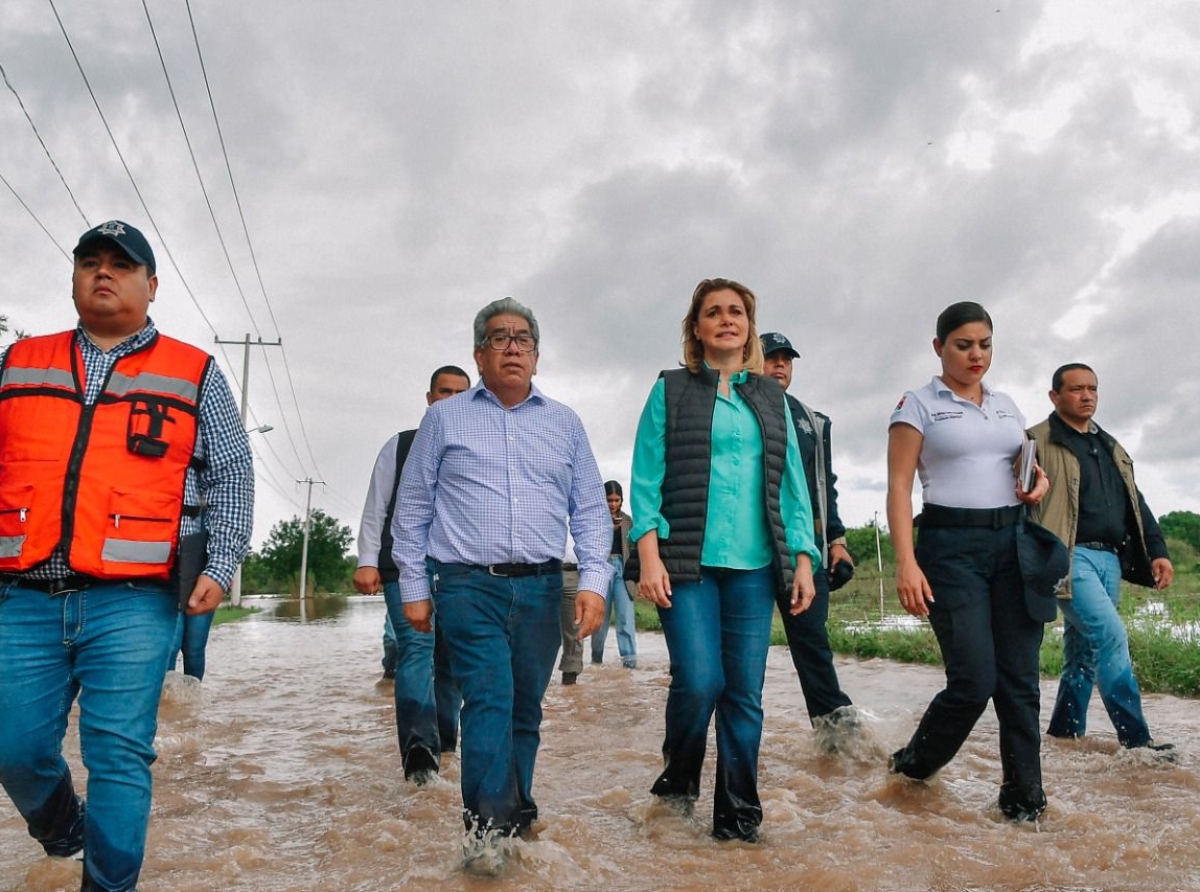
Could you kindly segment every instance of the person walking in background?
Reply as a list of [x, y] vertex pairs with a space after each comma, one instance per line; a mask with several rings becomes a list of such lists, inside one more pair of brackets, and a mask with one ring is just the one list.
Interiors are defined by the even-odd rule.
[[[849, 729], [859, 722], [850, 697], [842, 691], [834, 665], [827, 627], [831, 588], [831, 573], [836, 573], [839, 587], [853, 575], [854, 563], [846, 547], [845, 530], [838, 512], [836, 482], [837, 478], [832, 469], [830, 419], [789, 394], [787, 398], [804, 466], [810, 500], [815, 518], [814, 536], [821, 555], [821, 563], [813, 572], [816, 595], [810, 608], [793, 616], [786, 600], [780, 595], [778, 603], [791, 657], [799, 678], [811, 723], [823, 733], [842, 723]], [[784, 334], [772, 332], [761, 336], [764, 355], [764, 374], [775, 379], [786, 392], [793, 381], [793, 361], [800, 356]], [[822, 733], [823, 745], [836, 749], [836, 736]]]
[[[416, 432], [415, 428], [393, 435], [382, 447], [375, 463], [362, 516], [358, 541], [358, 566], [352, 580], [361, 594], [384, 593], [388, 619], [395, 637], [394, 684], [395, 719], [405, 779], [422, 786], [440, 771], [440, 753], [454, 751], [457, 741], [460, 697], [450, 675], [441, 636], [418, 633], [409, 627], [400, 597], [399, 572], [393, 558], [393, 523], [401, 475]], [[467, 373], [457, 366], [442, 366], [432, 374], [426, 398], [428, 406], [466, 391], [471, 386]]]
[[670, 656], [671, 679], [665, 715], [664, 769], [650, 791], [689, 810], [698, 795], [709, 724], [716, 713], [717, 760], [712, 833], [719, 840], [759, 841], [762, 811], [758, 790], [758, 757], [763, 725], [762, 694], [776, 594], [783, 593], [793, 614], [803, 612], [814, 599], [812, 568], [819, 557], [813, 538], [813, 519], [795, 430], [783, 391], [773, 379], [762, 376], [762, 349], [755, 326], [756, 298], [746, 286], [720, 277], [699, 282], [681, 326], [685, 368], [662, 372], [640, 416], [634, 449], [631, 494], [634, 540], [640, 561], [638, 593], [656, 605]]
[[[209, 353], [160, 334], [147, 313], [158, 289], [154, 253], [141, 231], [116, 219], [85, 231], [74, 250], [72, 289], [80, 324], [74, 330], [17, 341], [0, 358], [0, 781], [34, 837], [50, 856], [67, 857], [83, 850], [83, 890], [133, 890], [141, 872], [150, 812], [157, 711], [180, 608], [193, 615], [215, 611], [250, 545], [254, 491], [252, 457], [246, 433], [227, 382]], [[80, 748], [88, 773], [86, 807], [77, 794], [61, 749], [70, 713], [77, 698]], [[199, 528], [200, 505], [205, 505], [207, 536]]]
[[[1018, 539], [1025, 504], [1037, 504], [1050, 486], [1045, 474], [1038, 468], [1035, 487], [1026, 493], [1015, 478], [1014, 465], [1025, 439], [1023, 418], [1011, 398], [984, 385], [992, 360], [993, 324], [988, 312], [976, 302], [959, 302], [945, 309], [938, 317], [933, 348], [941, 363], [941, 373], [920, 389], [906, 392], [890, 417], [888, 445], [888, 520], [896, 554], [896, 584], [901, 605], [913, 616], [927, 616], [937, 638], [945, 667], [946, 687], [931, 701], [910, 741], [890, 758], [889, 769], [918, 780], [927, 778], [951, 761], [992, 699], [999, 723], [1003, 778], [998, 807], [1008, 819], [1036, 820], [1047, 807], [1041, 775], [1039, 715], [1039, 650], [1045, 625], [1027, 610]], [[920, 518], [920, 535], [914, 549], [912, 490], [915, 473], [920, 472], [924, 505]]]
[[1140, 691], [1132, 666], [1126, 630], [1117, 609], [1121, 576], [1136, 584], [1162, 590], [1171, 584], [1175, 574], [1161, 529], [1135, 482], [1133, 461], [1117, 441], [1092, 420], [1098, 404], [1098, 379], [1092, 368], [1080, 362], [1062, 366], [1053, 373], [1050, 398], [1055, 408], [1049, 418], [1028, 431], [1036, 443], [1040, 462], [1056, 485], [1031, 515], [1058, 536], [1071, 551], [1071, 575], [1058, 600], [1064, 619], [1064, 657], [1057, 697], [1047, 731], [1050, 736], [1069, 739], [1085, 736], [1088, 706], [1094, 685], [1099, 688], [1101, 699], [1123, 748], [1147, 748], [1171, 758], [1174, 746], [1154, 742], [1143, 713]]
[[532, 790], [544, 698], [560, 643], [560, 606], [563, 595], [562, 563], [569, 525], [579, 562], [575, 620], [581, 638], [593, 633], [602, 619], [611, 571], [608, 562], [610, 531], [601, 478], [581, 420], [570, 408], [546, 397], [533, 383], [539, 356], [540, 331], [533, 312], [509, 297], [486, 305], [474, 318], [474, 354], [481, 380], [464, 395], [430, 406], [416, 435], [402, 480], [393, 534], [405, 615], [415, 630], [429, 633], [434, 610], [447, 642], [453, 675], [462, 688], [461, 784], [464, 820], [469, 832], [464, 852], [468, 863], [495, 851], [494, 838], [528, 834], [539, 814]]
[[630, 516], [621, 510], [624, 497], [621, 484], [613, 479], [604, 483], [607, 504], [612, 517], [612, 543], [609, 561], [614, 570], [608, 598], [608, 606], [601, 626], [591, 637], [591, 662], [601, 665], [611, 616], [615, 615], [616, 633], [619, 653], [623, 668], [632, 669], [637, 668], [636, 619], [632, 594], [623, 578], [625, 564], [629, 557], [629, 534], [632, 522]]
[[562, 567], [563, 585], [560, 612], [561, 634], [561, 655], [559, 665], [563, 685], [575, 685], [583, 668], [583, 643], [579, 637], [579, 627], [576, 620], [576, 602], [579, 581], [578, 564], [573, 543], [569, 541]]

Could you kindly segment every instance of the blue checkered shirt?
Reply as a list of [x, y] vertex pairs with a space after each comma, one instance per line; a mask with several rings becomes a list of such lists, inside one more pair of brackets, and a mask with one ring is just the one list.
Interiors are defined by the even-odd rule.
[[[238, 409], [223, 373], [213, 362], [200, 387], [198, 434], [193, 455], [207, 463], [201, 470], [188, 469], [185, 476], [184, 505], [205, 505], [202, 517], [182, 517], [181, 534], [197, 532], [203, 527], [208, 529], [208, 559], [203, 573], [227, 589], [238, 566], [248, 553], [253, 521], [254, 480], [251, 450]], [[145, 327], [106, 352], [94, 344], [81, 324], [77, 330], [85, 371], [85, 406], [96, 402], [113, 367], [119, 359], [147, 345], [157, 333], [153, 321], [148, 319]], [[50, 558], [22, 575], [36, 579], [56, 579], [72, 573], [61, 545]]]
[[498, 563], [540, 563], [564, 556], [569, 523], [579, 565], [579, 590], [606, 594], [612, 572], [608, 559], [613, 533], [602, 480], [581, 420], [571, 408], [544, 396], [535, 385], [525, 400], [508, 410], [480, 381], [466, 393], [434, 403], [425, 414], [404, 467], [392, 529], [402, 598], [406, 603], [430, 599], [425, 563], [426, 555], [442, 562], [488, 565]]

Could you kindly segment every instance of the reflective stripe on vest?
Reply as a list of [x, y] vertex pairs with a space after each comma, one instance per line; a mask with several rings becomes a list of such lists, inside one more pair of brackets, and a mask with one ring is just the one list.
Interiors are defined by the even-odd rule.
[[23, 544], [25, 540], [26, 536], [11, 536], [9, 537], [0, 537], [0, 558], [8, 558], [19, 557], [21, 553]]
[[114, 370], [104, 393], [121, 398], [131, 392], [150, 392], [175, 395], [190, 402], [198, 402], [199, 390], [198, 385], [185, 379], [144, 372], [132, 378]]
[[0, 379], [0, 387], [10, 386], [30, 386], [47, 385], [74, 389], [75, 385], [73, 375], [68, 371], [52, 368], [48, 369], [28, 368], [6, 368]]
[[152, 542], [109, 538], [105, 540], [102, 551], [102, 560], [124, 563], [167, 564], [170, 559], [172, 543], [170, 541]]

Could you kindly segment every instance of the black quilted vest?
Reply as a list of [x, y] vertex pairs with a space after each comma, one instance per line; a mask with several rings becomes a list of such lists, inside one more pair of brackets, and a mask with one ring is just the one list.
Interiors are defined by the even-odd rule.
[[[659, 554], [672, 580], [698, 581], [706, 522], [710, 473], [712, 424], [720, 373], [707, 367], [694, 374], [683, 368], [661, 372], [665, 388], [666, 422], [665, 476], [662, 486], [662, 514], [670, 528], [670, 538], [659, 541]], [[789, 552], [780, 504], [780, 491], [786, 459], [787, 433], [783, 391], [773, 378], [751, 374], [744, 383], [732, 385], [756, 416], [762, 433], [767, 520], [774, 547], [772, 565], [780, 592], [789, 594], [792, 583], [794, 556]]]

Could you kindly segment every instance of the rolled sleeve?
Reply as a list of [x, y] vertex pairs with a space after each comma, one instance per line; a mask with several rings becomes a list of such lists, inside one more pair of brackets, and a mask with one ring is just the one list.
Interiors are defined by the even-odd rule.
[[607, 598], [613, 569], [608, 559], [612, 541], [612, 525], [601, 476], [585, 430], [579, 421], [574, 437], [575, 447], [571, 464], [573, 469], [571, 489], [569, 498], [570, 528], [579, 565], [579, 590], [598, 593]]
[[426, 568], [430, 527], [434, 519], [437, 489], [438, 457], [440, 453], [441, 433], [436, 413], [427, 412], [415, 436], [401, 475], [396, 508], [392, 521], [393, 557], [399, 571], [399, 582], [402, 601], [406, 603], [429, 600], [430, 594]]
[[208, 533], [208, 554], [204, 574], [228, 589], [239, 565], [247, 555], [253, 527], [254, 483], [253, 460], [248, 438], [231, 391], [224, 375], [213, 363], [202, 386], [199, 409], [198, 457], [205, 461], [197, 476], [197, 483], [204, 508], [204, 520]]
[[647, 399], [637, 427], [633, 455], [630, 492], [630, 507], [633, 519], [629, 537], [631, 542], [636, 542], [649, 531], [656, 530], [659, 539], [669, 539], [670, 528], [662, 513], [662, 488], [666, 467], [666, 410], [664, 381], [660, 378], [653, 387]]
[[780, 509], [784, 521], [789, 551], [793, 554], [806, 553], [810, 555], [814, 569], [819, 565], [821, 557], [814, 540], [814, 521], [808, 487], [791, 410], [785, 399], [787, 441], [786, 460], [780, 495]]

